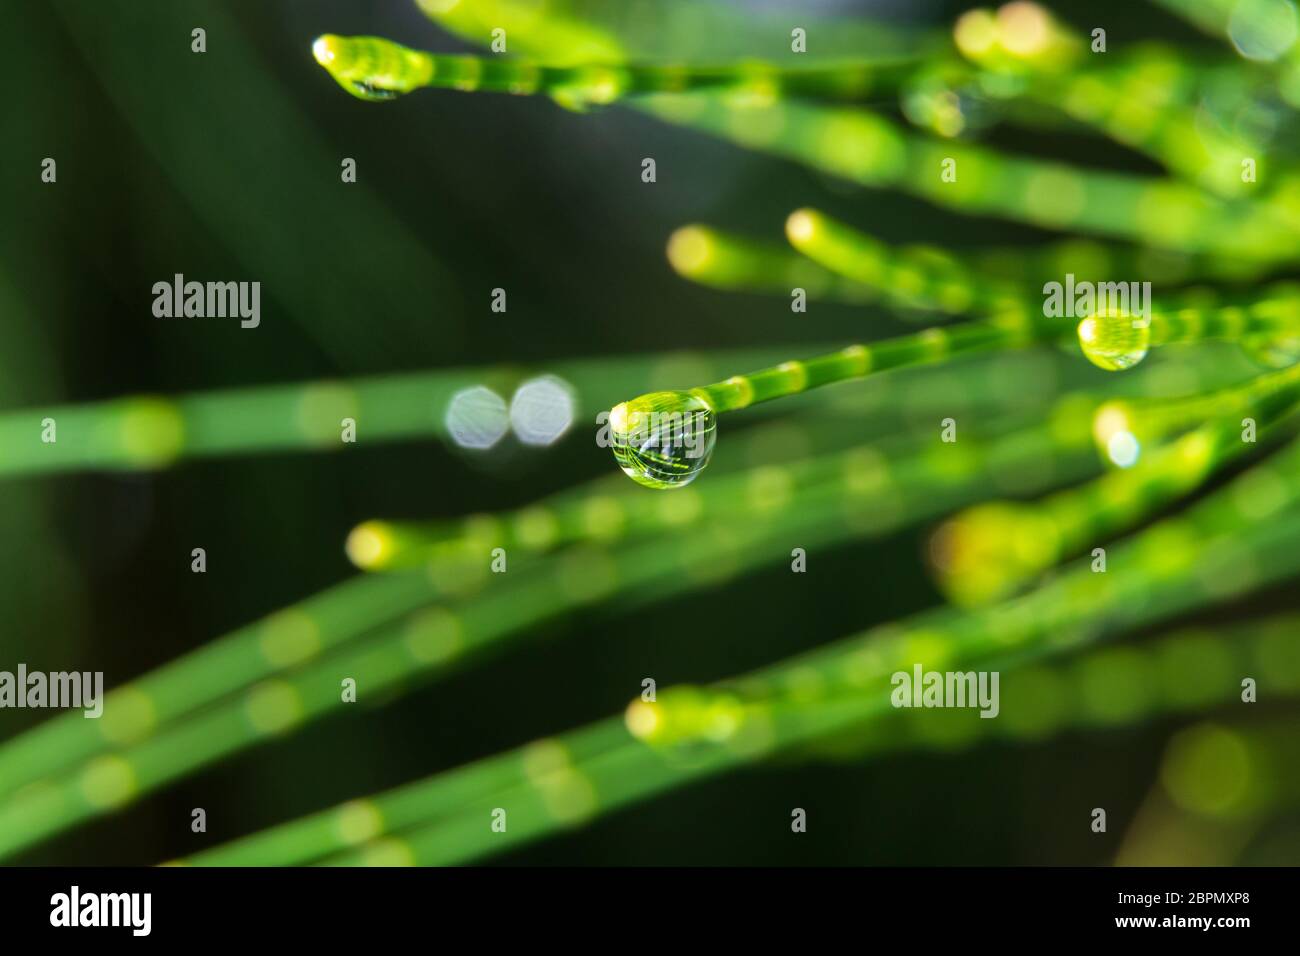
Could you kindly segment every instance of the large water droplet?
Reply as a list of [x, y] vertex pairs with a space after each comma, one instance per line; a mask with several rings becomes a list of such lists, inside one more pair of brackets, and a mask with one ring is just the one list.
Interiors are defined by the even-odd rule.
[[684, 392], [665, 391], [648, 394], [617, 406], [611, 411], [609, 420], [611, 445], [615, 458], [625, 474], [647, 487], [662, 489], [681, 487], [692, 481], [709, 463], [716, 439], [716, 415], [711, 406], [701, 398]]
[[1095, 365], [1109, 371], [1125, 370], [1134, 366], [1143, 360], [1149, 351], [1151, 339], [1150, 320], [1112, 313], [1092, 315], [1078, 323], [1078, 337], [1083, 354]]

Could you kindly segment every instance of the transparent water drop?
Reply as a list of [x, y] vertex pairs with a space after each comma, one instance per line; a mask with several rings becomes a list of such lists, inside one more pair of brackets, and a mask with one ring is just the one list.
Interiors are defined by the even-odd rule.
[[1080, 322], [1077, 330], [1079, 342], [1084, 355], [1096, 366], [1109, 371], [1125, 370], [1134, 366], [1143, 360], [1148, 353], [1151, 341], [1150, 320], [1137, 318], [1127, 314], [1105, 313], [1087, 317]]
[[327, 34], [315, 38], [311, 51], [319, 65], [326, 69], [343, 89], [361, 99], [373, 102], [382, 102], [394, 99], [406, 92], [395, 75], [404, 63], [403, 53], [410, 53], [397, 45], [373, 38], [350, 38]]
[[1290, 0], [1238, 0], [1233, 4], [1227, 27], [1229, 38], [1238, 51], [1247, 59], [1265, 62], [1277, 61], [1294, 47], [1300, 29], [1295, 4]]
[[716, 415], [709, 403], [696, 396], [685, 392], [666, 391], [647, 394], [614, 407], [609, 418], [611, 448], [623, 472], [642, 485], [658, 489], [679, 488], [693, 481], [709, 463], [716, 440]]
[[374, 102], [380, 102], [394, 99], [401, 95], [400, 91], [384, 88], [369, 81], [349, 81], [348, 90], [361, 99]]
[[1246, 338], [1240, 344], [1241, 349], [1251, 360], [1264, 367], [1276, 369], [1289, 367], [1300, 362], [1300, 335], [1283, 333], [1274, 335], [1259, 335]]

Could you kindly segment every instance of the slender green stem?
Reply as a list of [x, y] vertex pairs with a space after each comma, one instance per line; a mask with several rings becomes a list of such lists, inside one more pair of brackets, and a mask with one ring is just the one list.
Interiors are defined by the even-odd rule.
[[[922, 319], [932, 310], [956, 314], [982, 310], [1042, 309], [1042, 285], [1071, 273], [1086, 279], [1142, 277], [1161, 287], [1218, 279], [1240, 282], [1257, 280], [1268, 268], [1264, 263], [1221, 256], [1196, 255], [1076, 238], [1028, 246], [979, 248], [957, 251], [926, 245], [892, 247], [821, 212], [809, 209], [796, 211], [786, 222], [787, 236], [798, 252], [705, 225], [693, 224], [674, 231], [668, 243], [668, 260], [678, 274], [698, 284], [718, 289], [789, 296], [795, 288], [803, 288], [810, 299], [855, 304], [881, 300], [899, 308], [902, 319]], [[1210, 290], [1201, 288], [1196, 295], [1204, 298]]]
[[981, 247], [969, 251], [966, 262], [971, 270], [1036, 289], [1051, 280], [1059, 281], [1068, 273], [1094, 280], [1106, 278], [1140, 278], [1151, 281], [1155, 287], [1169, 287], [1188, 283], [1221, 280], [1237, 283], [1255, 282], [1270, 269], [1267, 262], [1226, 254], [1199, 254], [1077, 237], [1026, 246]]
[[[1027, 659], [1016, 662], [1001, 679], [998, 719], [983, 720], [962, 709], [900, 709], [890, 720], [866, 721], [831, 737], [811, 742], [800, 751], [808, 756], [844, 759], [929, 749], [949, 751], [987, 742], [1038, 742], [1061, 733], [1126, 728], [1145, 720], [1198, 715], [1239, 700], [1241, 675], [1264, 669], [1279, 694], [1291, 699], [1300, 694], [1300, 659], [1288, 637], [1300, 623], [1296, 614], [1281, 614], [1273, 617], [1229, 622], [1213, 629], [1189, 627], [1148, 640], [1105, 647], [1089, 647], [1060, 661]], [[774, 675], [772, 693], [808, 706], [852, 692], [844, 682], [830, 687], [811, 685], [792, 669]], [[850, 658], [841, 664], [846, 670], [852, 663]]]
[[[512, 0], [475, 0], [471, 3], [442, 0], [415, 0], [416, 6], [435, 23], [469, 43], [487, 45], [498, 28], [507, 31], [511, 52], [565, 63], [643, 60], [654, 62], [681, 55], [684, 41], [691, 50], [707, 39], [708, 49], [729, 57], [747, 57], [777, 41], [784, 53], [791, 28], [789, 13], [778, 9], [702, 2], [698, 0], [655, 0], [652, 17], [639, 5], [578, 0], [547, 0], [544, 16], [535, 7]], [[804, 56], [825, 59], [898, 56], [898, 51], [922, 54], [933, 38], [928, 29], [881, 18], [863, 17], [857, 10], [829, 16], [809, 8], [800, 12], [799, 24], [817, 41]]]
[[[344, 827], [341, 822], [356, 802], [199, 856], [191, 862], [305, 862], [366, 839], [360, 848], [329, 861], [336, 863], [432, 864], [460, 862], [518, 844], [624, 804], [799, 743], [851, 728], [889, 711], [890, 673], [920, 664], [930, 669], [980, 663], [1014, 668], [1030, 658], [1057, 654], [1199, 606], [1228, 599], [1250, 588], [1300, 571], [1300, 520], [1285, 509], [1300, 498], [1300, 471], [1285, 476], [1285, 500], [1267, 514], [1223, 524], [1224, 513], [1237, 513], [1231, 489], [1217, 493], [1184, 518], [1167, 519], [1115, 550], [1116, 563], [1128, 568], [1128, 574], [1097, 575], [1085, 565], [1023, 597], [979, 612], [934, 611], [845, 640], [707, 692], [669, 689], [658, 705], [633, 704], [627, 717], [630, 729], [649, 746], [616, 746], [586, 760], [569, 735], [419, 782], [363, 804], [364, 826]], [[1204, 573], [1204, 559], [1213, 564], [1248, 561], [1251, 572], [1212, 582]], [[434, 820], [402, 834], [381, 836], [411, 824], [410, 807], [430, 806]], [[771, 707], [772, 684], [788, 688], [805, 706]], [[491, 828], [493, 811], [507, 809], [510, 823], [504, 834]], [[614, 733], [608, 720], [582, 733], [606, 740]], [[400, 807], [399, 828], [386, 825], [390, 801]]]
[[[1300, 189], [1288, 188], [1267, 203], [1222, 200], [1204, 195], [1190, 184], [1091, 170], [1011, 156], [965, 143], [936, 141], [904, 135], [886, 120], [863, 111], [820, 107], [787, 99], [750, 97], [745, 102], [713, 96], [684, 96], [674, 93], [653, 93], [636, 101], [636, 105], [666, 120], [699, 128], [751, 148], [786, 156], [833, 175], [876, 188], [897, 187], [968, 214], [992, 214], [1053, 228], [1074, 229], [1132, 238], [1149, 245], [1190, 252], [1212, 251], [1232, 257], [1273, 261], [1282, 260], [1300, 228]], [[1071, 56], [1081, 56], [1081, 44], [1031, 4], [1013, 4], [1003, 12], [1010, 20], [1006, 31], [973, 31], [1001, 49], [1001, 67], [1040, 70], [1052, 66], [1068, 74]], [[557, 24], [555, 33], [571, 38], [575, 48], [585, 48], [590, 38], [569, 24]], [[549, 34], [546, 41], [530, 46], [526, 35], [522, 47], [535, 53], [561, 41]], [[1161, 137], [1152, 132], [1162, 149], [1175, 150], [1179, 136]], [[1030, 20], [1045, 19], [1049, 29], [1040, 30]]]
[[[409, 826], [411, 807], [426, 803], [440, 819], [398, 836], [388, 836], [386, 797], [333, 811], [240, 843], [233, 859], [216, 850], [211, 860], [276, 861], [273, 854], [290, 853], [289, 863], [312, 859], [366, 840], [359, 850], [332, 862], [430, 863], [463, 861], [587, 819], [600, 809], [611, 808], [796, 743], [853, 727], [886, 710], [889, 673], [920, 663], [929, 668], [1005, 661], [1011, 666], [1234, 596], [1300, 571], [1300, 514], [1300, 446], [1299, 442], [1276, 459], [1254, 467], [1183, 514], [1165, 520], [1112, 549], [1110, 573], [1097, 574], [1086, 562], [1023, 597], [973, 613], [941, 608], [810, 653], [752, 677], [727, 683], [716, 694], [676, 693], [648, 712], [640, 702], [628, 713], [629, 726], [649, 747], [617, 747], [587, 761], [564, 737], [494, 762], [437, 776], [402, 790], [400, 827]], [[774, 675], [801, 700], [831, 700], [823, 709], [764, 707]], [[491, 830], [491, 813], [508, 808], [512, 820], [506, 836]], [[1268, 500], [1242, 510], [1261, 480], [1272, 485]], [[605, 742], [612, 733], [608, 722], [592, 732]]]
[[[621, 719], [611, 718], [563, 736], [563, 746], [556, 740], [541, 741], [531, 746], [481, 760], [456, 770], [446, 786], [431, 789], [422, 781], [395, 789], [376, 797], [359, 799], [207, 850], [179, 862], [189, 865], [227, 866], [299, 865], [372, 839], [383, 833], [395, 832], [457, 809], [467, 802], [490, 794], [516, 779], [549, 773], [569, 762], [585, 762], [597, 755], [629, 743]], [[383, 859], [382, 846], [370, 859], [379, 864]]]
[[[356, 444], [428, 438], [454, 440], [448, 417], [456, 394], [472, 387], [485, 387], [498, 395], [503, 429], [511, 392], [528, 377], [524, 369], [498, 366], [394, 374], [336, 381], [317, 381], [196, 393], [172, 397], [134, 396], [87, 404], [37, 406], [0, 413], [0, 477], [90, 469], [142, 470], [163, 468], [183, 459], [289, 451], [341, 451], [353, 446], [344, 441], [344, 418], [354, 420]], [[726, 368], [726, 353], [695, 355], [679, 353], [556, 362], [546, 370], [570, 385], [575, 395], [575, 416], [592, 416], [615, 399], [630, 377], [651, 386], [676, 366]], [[746, 349], [742, 354], [772, 357], [775, 351]]]
[[505, 58], [440, 54], [414, 50], [378, 37], [346, 37], [328, 34], [317, 38], [312, 46], [315, 58], [345, 90], [365, 100], [385, 100], [426, 87], [532, 95], [549, 95], [577, 104], [606, 104], [629, 96], [725, 89], [767, 100], [782, 96], [801, 96], [858, 98], [874, 92], [896, 90], [900, 81], [915, 69], [915, 59], [786, 68], [762, 61], [712, 66], [686, 65], [616, 64], [551, 65]]
[[[564, 612], [609, 601], [621, 614], [759, 564], [796, 536], [807, 548], [842, 540], [855, 532], [844, 519], [844, 501], [827, 501], [816, 506], [782, 510], [761, 526], [745, 521], [699, 527], [688, 550], [675, 538], [612, 550], [589, 547], [543, 563], [526, 563], [501, 575], [483, 575], [492, 583], [481, 593], [380, 628], [373, 640], [350, 643], [341, 653], [315, 660], [259, 683], [118, 750], [100, 748], [100, 755], [27, 785], [0, 806], [0, 856], [6, 856], [84, 820], [125, 806], [152, 790], [247, 747], [270, 740], [307, 722], [348, 708], [340, 692], [342, 679], [353, 678], [360, 696], [402, 689], [415, 677], [442, 674], [467, 659]], [[21, 737], [7, 745], [31, 753], [32, 747]], [[295, 637], [288, 649], [302, 655], [304, 643]], [[181, 694], [188, 688], [168, 680], [167, 689]]]
[[1145, 303], [1146, 313], [1131, 301], [1131, 296], [1123, 287], [1133, 283], [1111, 283], [1121, 293], [1117, 297], [1108, 292], [1104, 303], [1099, 285], [1094, 304], [1075, 311], [1083, 317], [1076, 328], [1083, 355], [1098, 366], [1109, 371], [1128, 369], [1142, 361], [1152, 347], [1223, 339], [1247, 343], [1259, 341], [1300, 339], [1300, 287], [1291, 282], [1282, 282], [1267, 288], [1262, 295], [1240, 303], [1200, 305], [1195, 303], [1202, 294], [1198, 289], [1165, 300]]
[[[1168, 504], [1205, 485], [1217, 473], [1256, 447], [1254, 430], [1244, 441], [1242, 425], [1235, 416], [1218, 418], [1138, 458], [1138, 446], [1112, 440], [1110, 451], [1126, 466], [1077, 487], [1066, 489], [1035, 503], [984, 502], [950, 519], [935, 534], [931, 551], [942, 588], [954, 602], [968, 607], [1004, 597], [1065, 557], [1104, 543], [1117, 533], [1133, 527]], [[1260, 436], [1294, 425], [1294, 412], [1300, 391], [1295, 389], [1247, 408], [1258, 418]], [[1104, 570], [1105, 558], [1095, 558]]]
[[859, 344], [803, 361], [791, 361], [689, 390], [648, 393], [613, 407], [608, 418], [610, 446], [623, 472], [639, 483], [657, 489], [681, 488], [696, 478], [709, 463], [716, 437], [716, 415], [878, 372], [936, 362], [956, 356], [1030, 345], [1059, 337], [1069, 329], [1058, 322], [1016, 315], [997, 321], [961, 323], [885, 340], [869, 345]]
[[1198, 115], [1197, 70], [1166, 48], [1146, 46], [1108, 54], [1098, 65], [1085, 66], [1087, 43], [1061, 26], [1047, 10], [1033, 3], [1004, 5], [997, 13], [979, 8], [961, 16], [954, 27], [955, 47], [968, 59], [994, 76], [978, 84], [989, 96], [1030, 100], [1101, 131], [1114, 140], [1151, 156], [1180, 175], [1224, 195], [1237, 195], [1252, 187], [1241, 176], [1243, 158], [1265, 161], [1261, 145], [1215, 129]]
[[1300, 363], [1272, 373], [1258, 375], [1244, 382], [1197, 395], [1156, 399], [1115, 399], [1100, 404], [1094, 417], [1094, 439], [1102, 455], [1116, 465], [1118, 456], [1127, 459], [1123, 464], [1131, 464], [1135, 453], [1145, 445], [1158, 443], [1173, 435], [1211, 420], [1226, 421], [1247, 413], [1256, 405], [1292, 400], [1300, 386]]
[[1020, 323], [969, 322], [945, 327], [937, 327], [871, 344], [855, 344], [834, 352], [803, 360], [792, 360], [747, 374], [733, 376], [713, 384], [691, 389], [688, 393], [706, 402], [713, 411], [720, 413], [746, 408], [752, 405], [863, 376], [916, 365], [941, 361], [956, 356], [1003, 348], [1023, 347], [1050, 339], [1062, 333], [1061, 325], [1046, 322]]
[[866, 303], [879, 297], [880, 290], [838, 275], [815, 262], [780, 245], [759, 242], [702, 225], [694, 224], [676, 229], [667, 243], [667, 259], [678, 274], [698, 284], [722, 290], [773, 293], [789, 296], [796, 289], [803, 289], [810, 298], [837, 302]]
[[[751, 498], [757, 510], [740, 511], [728, 520], [691, 520], [689, 538], [656, 535], [609, 549], [591, 545], [537, 563], [520, 554], [506, 575], [479, 575], [480, 592], [406, 616], [325, 656], [325, 642], [313, 643], [308, 622], [286, 613], [273, 641], [263, 634], [231, 637], [113, 694], [104, 711], [123, 731], [105, 737], [60, 718], [0, 747], [11, 799], [0, 804], [0, 855], [7, 855], [91, 817], [111, 811], [197, 769], [348, 706], [340, 701], [340, 679], [352, 676], [361, 695], [402, 688], [413, 678], [436, 676], [566, 610], [603, 603], [623, 614], [775, 560], [788, 560], [790, 541], [808, 550], [859, 535], [878, 535], [972, 501], [1010, 475], [1033, 489], [1087, 473], [1096, 463], [1088, 453], [1086, 424], [1072, 432], [1042, 427], [997, 439], [984, 448], [974, 441], [956, 464], [932, 453], [897, 462], [864, 455], [846, 457], [838, 474], [805, 498], [780, 493], [792, 485], [774, 469], [762, 469]], [[414, 587], [413, 600], [421, 600], [422, 574], [398, 575], [391, 588]], [[218, 686], [226, 696], [186, 716], [192, 697], [212, 701]], [[204, 688], [205, 673], [221, 660], [220, 683]], [[178, 717], [163, 724], [154, 717], [163, 712]]]
[[[967, 493], [959, 487], [967, 483], [998, 485], [998, 476], [1033, 467], [1041, 478], [1030, 483], [1059, 482], [1091, 472], [1095, 466], [1088, 452], [1087, 399], [1071, 395], [1051, 413], [1051, 426], [1036, 425], [989, 439], [968, 433], [959, 449], [936, 452], [933, 439], [909, 443], [907, 448], [886, 453], [878, 440], [839, 451], [718, 476], [704, 488], [692, 488], [671, 496], [602, 493], [557, 496], [514, 512], [450, 522], [367, 521], [356, 528], [349, 540], [349, 554], [360, 568], [377, 572], [455, 560], [465, 554], [484, 554], [496, 547], [532, 553], [548, 553], [576, 543], [639, 539], [667, 533], [704, 520], [741, 520], [779, 510], [859, 497], [898, 512], [896, 520], [913, 519]], [[915, 510], [927, 498], [932, 507]]]
[[412, 573], [353, 578], [224, 636], [108, 694], [100, 720], [84, 720], [79, 712], [60, 715], [0, 745], [0, 800], [26, 785], [116, 748], [137, 744], [171, 729], [183, 719], [224, 698], [303, 663], [434, 600], [440, 592], [428, 574]]
[[1300, 332], [1300, 287], [1293, 283], [1284, 283], [1265, 289], [1261, 296], [1241, 305], [1231, 304], [1209, 308], [1188, 307], [1161, 313], [1158, 306], [1152, 322], [1152, 345], [1203, 341], [1211, 339], [1243, 340], [1252, 336]]
[[[726, 495], [690, 492], [651, 503], [604, 478], [537, 502], [515, 513], [477, 516], [454, 523], [445, 535], [398, 523], [361, 526], [350, 541], [350, 551], [360, 564], [373, 567], [424, 566], [427, 573], [402, 574], [387, 582], [349, 581], [270, 615], [109, 694], [104, 719], [89, 722], [76, 715], [60, 716], [0, 747], [0, 798], [27, 783], [113, 748], [139, 742], [209, 704], [314, 658], [431, 602], [481, 585], [486, 554], [499, 545], [524, 554], [581, 542], [607, 543], [676, 530], [687, 532], [696, 524], [735, 513], [738, 501], [762, 513], [781, 512], [805, 500], [804, 478], [818, 477], [818, 487], [836, 488], [828, 479], [839, 458], [839, 494], [861, 502], [861, 514], [874, 516], [874, 527], [886, 528], [938, 513], [933, 509], [967, 503], [984, 488], [1000, 486], [1003, 475], [1031, 473], [1040, 481], [1067, 480], [1087, 466], [1082, 429], [1051, 428], [962, 444], [956, 472], [933, 455], [895, 454], [887, 440], [853, 452], [738, 473], [725, 483]], [[738, 440], [762, 446], [789, 439], [784, 424], [740, 433]], [[957, 374], [967, 397], [977, 398], [987, 390], [987, 371], [976, 367]], [[1071, 398], [1055, 417], [1067, 423], [1084, 420], [1095, 402], [1081, 405]], [[854, 410], [856, 434], [874, 419], [870, 413]], [[914, 402], [892, 403], [884, 412], [919, 411]], [[982, 405], [985, 424], [998, 422], [997, 405]], [[948, 492], [953, 474], [972, 484]]]
[[[1300, 693], [1300, 662], [1287, 650], [1295, 616], [1241, 624], [1228, 633], [1178, 632], [1142, 648], [1106, 649], [1080, 654], [1066, 666], [1019, 665], [1002, 687], [1001, 720], [981, 721], [959, 711], [893, 711], [863, 707], [861, 642], [845, 641], [834, 667], [824, 664], [816, 679], [798, 662], [785, 663], [711, 688], [667, 688], [657, 704], [633, 703], [625, 719], [650, 747], [629, 736], [621, 721], [613, 718], [372, 797], [347, 803], [196, 854], [181, 862], [205, 866], [303, 864], [334, 853], [330, 863], [386, 865], [432, 862], [433, 856], [420, 850], [421, 835], [439, 836], [443, 846], [430, 852], [461, 861], [502, 848], [473, 839], [497, 807], [509, 808], [511, 830], [522, 823], [526, 833], [498, 842], [515, 845], [736, 765], [765, 752], [761, 739], [786, 734], [779, 746], [846, 749], [833, 742], [848, 735], [853, 754], [931, 745], [948, 748], [975, 740], [983, 730], [1017, 739], [1038, 739], [1076, 725], [1114, 726], [1167, 711], [1179, 712], [1226, 700], [1236, 689], [1236, 672], [1250, 661], [1266, 660], [1282, 694]], [[867, 714], [821, 738], [816, 720], [792, 728], [790, 715], [843, 712], [849, 693]], [[691, 747], [691, 740], [737, 723], [761, 730], [724, 748]], [[1046, 654], [1068, 652], [1069, 645], [1057, 645]], [[365, 841], [365, 848], [351, 853], [349, 847]]]
[[1072, 167], [1061, 163], [1009, 155], [998, 150], [962, 142], [935, 140], [903, 133], [894, 123], [866, 111], [785, 101], [764, 105], [740, 105], [710, 96], [655, 95], [637, 101], [637, 106], [664, 120], [708, 132], [748, 148], [790, 158], [809, 167], [872, 188], [899, 189], [967, 215], [992, 215], [1051, 228], [1133, 239], [1144, 244], [1186, 252], [1217, 252], [1227, 256], [1276, 262], [1285, 259], [1299, 229], [1300, 199], [1291, 196], [1282, 206], [1208, 196], [1193, 185], [1128, 174]]
[[890, 303], [910, 309], [937, 309], [950, 314], [977, 313], [994, 314], [1008, 321], [1027, 322], [1030, 315], [1042, 309], [1041, 297], [1032, 294], [1022, 285], [990, 277], [964, 264], [958, 257], [932, 246], [913, 246], [896, 249], [868, 235], [852, 229], [813, 209], [801, 209], [791, 214], [786, 223], [786, 234], [793, 247], [831, 272], [879, 292]]

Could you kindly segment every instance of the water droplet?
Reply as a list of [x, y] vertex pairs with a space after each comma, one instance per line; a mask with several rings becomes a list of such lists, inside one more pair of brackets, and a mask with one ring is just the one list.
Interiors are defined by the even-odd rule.
[[1150, 319], [1135, 318], [1129, 315], [1109, 313], [1090, 316], [1079, 323], [1078, 337], [1083, 354], [1096, 366], [1109, 371], [1125, 370], [1134, 366], [1143, 360], [1149, 351], [1151, 339]]
[[418, 61], [421, 55], [391, 42], [372, 37], [355, 38], [326, 34], [316, 38], [312, 47], [312, 53], [318, 64], [327, 70], [343, 89], [363, 100], [377, 102], [395, 99], [411, 88], [412, 59]]
[[400, 91], [386, 89], [366, 81], [350, 81], [348, 88], [354, 95], [361, 99], [374, 102], [386, 101], [394, 99], [401, 95]]
[[1279, 334], [1275, 335], [1259, 335], [1246, 338], [1240, 344], [1241, 349], [1251, 360], [1264, 367], [1278, 369], [1288, 367], [1300, 362], [1300, 335], [1290, 334]]
[[1230, 41], [1246, 59], [1265, 62], [1275, 62], [1295, 46], [1299, 29], [1296, 8], [1290, 0], [1238, 0], [1231, 8], [1227, 29]]
[[617, 406], [611, 411], [609, 420], [611, 445], [615, 458], [625, 474], [647, 487], [665, 489], [681, 487], [694, 480], [710, 461], [716, 438], [716, 414], [707, 401], [686, 392], [665, 391], [648, 394]]

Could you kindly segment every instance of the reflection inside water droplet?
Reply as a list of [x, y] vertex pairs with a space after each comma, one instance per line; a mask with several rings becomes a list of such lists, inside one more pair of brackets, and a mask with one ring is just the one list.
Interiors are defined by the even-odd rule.
[[1084, 355], [1095, 365], [1108, 371], [1117, 371], [1131, 368], [1143, 360], [1148, 353], [1151, 342], [1150, 320], [1137, 318], [1126, 314], [1111, 313], [1091, 315], [1080, 322], [1078, 328], [1078, 339]]
[[611, 446], [617, 462], [625, 473], [639, 483], [658, 490], [681, 487], [693, 481], [710, 461], [716, 438], [716, 414], [704, 400], [688, 393], [667, 391], [648, 394], [614, 407], [609, 416]]
[[359, 98], [369, 101], [386, 101], [394, 99], [401, 95], [400, 91], [384, 88], [365, 81], [351, 81], [349, 85], [350, 91]]

